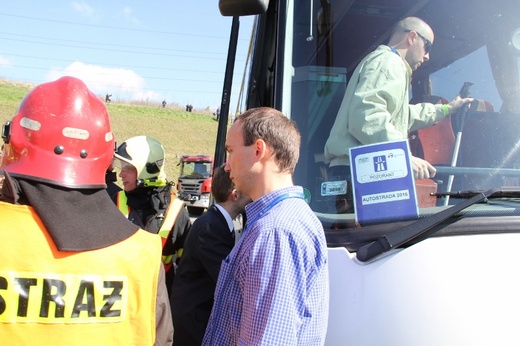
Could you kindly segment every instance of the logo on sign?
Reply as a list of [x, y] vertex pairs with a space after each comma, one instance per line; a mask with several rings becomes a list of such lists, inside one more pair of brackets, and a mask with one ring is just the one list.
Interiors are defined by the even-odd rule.
[[360, 154], [356, 159], [356, 178], [359, 183], [368, 183], [402, 178], [407, 176], [406, 163], [407, 158], [403, 149], [392, 149], [390, 150], [382, 150], [377, 152]]
[[380, 155], [378, 156], [374, 156], [373, 159], [374, 171], [376, 172], [380, 172], [385, 171], [388, 169], [387, 165], [386, 158], [384, 155]]

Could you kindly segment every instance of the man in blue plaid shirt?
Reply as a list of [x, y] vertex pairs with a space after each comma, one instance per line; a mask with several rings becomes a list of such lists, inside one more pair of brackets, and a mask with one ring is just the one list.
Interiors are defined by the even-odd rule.
[[299, 156], [300, 136], [295, 124], [278, 111], [271, 108], [255, 108], [247, 111], [238, 117], [227, 133], [226, 148], [229, 156], [226, 168], [237, 188], [252, 198], [253, 202], [246, 207], [247, 225], [242, 238], [222, 264], [215, 294], [215, 302], [202, 345], [322, 345], [325, 340], [328, 318], [329, 290], [326, 242], [322, 225], [303, 198], [303, 188], [293, 185], [292, 175]]

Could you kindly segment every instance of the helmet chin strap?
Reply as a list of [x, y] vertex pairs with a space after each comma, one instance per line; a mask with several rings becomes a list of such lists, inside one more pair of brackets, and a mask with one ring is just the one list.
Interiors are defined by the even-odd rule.
[[168, 181], [156, 178], [151, 178], [153, 179], [138, 179], [137, 182], [136, 186], [137, 188], [148, 187], [162, 187], [167, 185], [168, 183]]

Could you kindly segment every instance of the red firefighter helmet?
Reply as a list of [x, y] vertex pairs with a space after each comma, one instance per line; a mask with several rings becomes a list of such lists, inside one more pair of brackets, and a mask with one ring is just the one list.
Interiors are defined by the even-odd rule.
[[22, 101], [15, 116], [3, 126], [2, 136], [5, 144], [0, 168], [13, 176], [73, 188], [105, 188], [105, 173], [112, 160], [115, 146], [108, 115], [105, 105], [97, 96], [93, 94], [81, 80], [71, 77], [63, 77], [55, 81], [39, 85], [29, 92]]

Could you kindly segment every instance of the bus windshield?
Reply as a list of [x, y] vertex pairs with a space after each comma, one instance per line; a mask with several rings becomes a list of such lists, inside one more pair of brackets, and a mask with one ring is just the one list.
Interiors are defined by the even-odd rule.
[[434, 178], [415, 181], [418, 216], [427, 215], [466, 199], [454, 192], [481, 191], [504, 186], [520, 186], [520, 158], [519, 154], [520, 102], [519, 61], [520, 51], [520, 7], [515, 1], [429, 0], [327, 0], [277, 1], [271, 0], [267, 12], [258, 17], [251, 60], [246, 107], [271, 106], [279, 109], [296, 122], [302, 135], [300, 158], [294, 177], [294, 183], [305, 187], [310, 205], [329, 229], [360, 226], [351, 207], [346, 206], [349, 192], [344, 183], [346, 178], [341, 174], [331, 173], [330, 162], [324, 154], [324, 148], [336, 118], [342, 116], [340, 109], [349, 80], [360, 61], [369, 53], [388, 41], [394, 24], [404, 17], [415, 16], [425, 20], [432, 28], [436, 37], [428, 59], [413, 73], [409, 96], [410, 104], [423, 102], [447, 103], [458, 95], [464, 85], [468, 86], [469, 96], [475, 99], [463, 120], [456, 114], [447, 117], [435, 125], [409, 132], [408, 143], [411, 155], [425, 159], [438, 170]]

